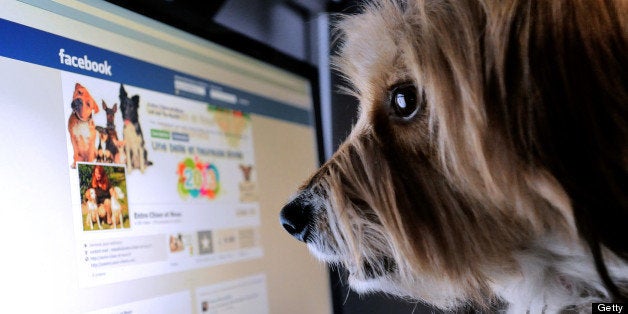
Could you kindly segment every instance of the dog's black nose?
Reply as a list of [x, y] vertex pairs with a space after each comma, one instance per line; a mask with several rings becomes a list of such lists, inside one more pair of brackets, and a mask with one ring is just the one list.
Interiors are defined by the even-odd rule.
[[285, 230], [297, 239], [306, 243], [311, 233], [311, 224], [313, 216], [313, 208], [309, 202], [301, 197], [297, 197], [282, 208], [280, 215], [280, 221]]

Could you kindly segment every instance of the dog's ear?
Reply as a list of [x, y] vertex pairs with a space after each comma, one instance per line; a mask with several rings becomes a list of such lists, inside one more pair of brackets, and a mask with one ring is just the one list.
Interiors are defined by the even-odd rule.
[[125, 90], [123, 85], [121, 83], [119, 93], [121, 98], [125, 98], [127, 97], [127, 93], [126, 90]]
[[102, 106], [104, 110], [107, 110], [108, 109], [106, 104], [104, 100], [102, 100]]
[[117, 103], [114, 103], [113, 108], [112, 106], [113, 113], [116, 113], [117, 111]]
[[97, 113], [100, 111], [100, 107], [98, 106], [96, 101], [94, 100], [89, 92], [86, 92], [86, 97], [88, 98], [87, 103], [93, 111], [93, 113]]
[[139, 95], [134, 95], [131, 99], [134, 105], [138, 108], [139, 108]]

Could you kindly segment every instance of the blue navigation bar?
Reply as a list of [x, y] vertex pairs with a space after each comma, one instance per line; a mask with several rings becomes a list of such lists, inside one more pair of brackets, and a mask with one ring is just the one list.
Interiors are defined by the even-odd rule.
[[242, 90], [210, 81], [110, 51], [6, 20], [0, 18], [0, 55], [5, 57], [66, 71], [85, 75], [187, 98], [226, 108], [275, 118], [305, 125], [314, 125], [311, 111], [247, 92]]

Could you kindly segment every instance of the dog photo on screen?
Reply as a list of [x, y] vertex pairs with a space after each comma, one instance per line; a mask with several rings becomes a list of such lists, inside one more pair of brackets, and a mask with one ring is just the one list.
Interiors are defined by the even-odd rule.
[[126, 182], [126, 174], [125, 167], [106, 164], [78, 163], [79, 184], [81, 199], [82, 218], [84, 231], [116, 229], [130, 228], [129, 210], [127, 201]]
[[75, 83], [71, 104], [71, 113], [68, 119], [68, 126], [67, 126], [72, 147], [72, 154], [73, 161], [70, 167], [75, 168], [77, 162], [93, 162], [96, 158], [96, 151], [95, 144], [97, 136], [96, 126], [93, 119], [94, 114], [99, 113], [99, 108], [97, 103], [91, 95], [88, 89], [79, 83]]
[[304, 183], [279, 214], [283, 227], [321, 260], [348, 270], [350, 287], [359, 292], [382, 291], [448, 310], [472, 307], [488, 313], [507, 303], [509, 313], [550, 313], [562, 311], [591, 312], [591, 302], [627, 302], [628, 279], [628, 1], [424, 0], [366, 2], [360, 14], [341, 17], [338, 24], [340, 49], [333, 63], [347, 82], [343, 90], [359, 100], [359, 117], [350, 134], [334, 155]]
[[138, 169], [143, 173], [152, 163], [148, 158], [148, 152], [146, 148], [146, 143], [139, 119], [140, 95], [129, 96], [124, 86], [120, 83], [119, 93], [120, 107], [124, 124], [122, 133], [123, 133], [125, 157], [128, 171], [130, 172], [134, 169]]

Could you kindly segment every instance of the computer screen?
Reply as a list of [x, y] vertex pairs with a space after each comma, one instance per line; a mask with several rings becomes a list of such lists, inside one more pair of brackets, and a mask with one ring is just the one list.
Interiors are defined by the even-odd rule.
[[310, 78], [260, 61], [105, 2], [83, 1], [3, 1], [0, 19], [0, 116], [2, 123], [0, 164], [2, 199], [0, 222], [4, 243], [2, 264], [3, 311], [24, 313], [330, 313], [331, 309], [327, 268], [313, 259], [302, 245], [291, 239], [278, 224], [278, 211], [300, 183], [319, 164], [312, 84]]

